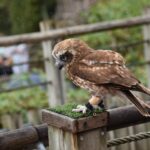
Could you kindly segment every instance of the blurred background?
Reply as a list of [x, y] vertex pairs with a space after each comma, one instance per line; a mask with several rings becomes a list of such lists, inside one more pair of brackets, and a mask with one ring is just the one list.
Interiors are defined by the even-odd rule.
[[[55, 43], [66, 38], [73, 37], [66, 34], [64, 37], [57, 38], [45, 41], [37, 42], [10, 43], [6, 42], [8, 44], [0, 44], [0, 129], [15, 129], [23, 126], [27, 124], [37, 124], [41, 123], [40, 110], [47, 107], [70, 102], [83, 103], [87, 102], [89, 95], [86, 91], [77, 87], [67, 80], [63, 72], [60, 72], [54, 68], [52, 59], [51, 58], [51, 51]], [[145, 15], [150, 14], [150, 0], [42, 0], [0, 0], [0, 39], [2, 42], [4, 37], [11, 36], [13, 42], [13, 35], [18, 35], [27, 34], [30, 38], [30, 33], [37, 32], [46, 32], [46, 30], [51, 30], [84, 24], [88, 24], [107, 21], [114, 21], [120, 19], [129, 19], [133, 17], [139, 17]], [[142, 25], [129, 28], [122, 28], [114, 30], [110, 30], [105, 32], [98, 32], [89, 34], [73, 36], [85, 41], [94, 49], [110, 49], [115, 50], [120, 53], [125, 57], [127, 65], [141, 82], [150, 87], [150, 69], [149, 65], [150, 61], [150, 36], [145, 35], [144, 29], [144, 25]], [[112, 138], [150, 129], [149, 124], [144, 124], [134, 127], [122, 129], [121, 133], [120, 131], [111, 132], [109, 138]], [[128, 105], [130, 103], [125, 101], [120, 101], [118, 97], [115, 97], [107, 101], [107, 108], [113, 108], [124, 105]], [[147, 150], [148, 144], [149, 144], [148, 140], [144, 140], [147, 144], [142, 141], [133, 144], [126, 144], [118, 148], [118, 150], [124, 146], [127, 149], [137, 149], [137, 147]], [[147, 96], [140, 95], [146, 100], [148, 100]], [[149, 39], [145, 39], [145, 37], [149, 37]]]

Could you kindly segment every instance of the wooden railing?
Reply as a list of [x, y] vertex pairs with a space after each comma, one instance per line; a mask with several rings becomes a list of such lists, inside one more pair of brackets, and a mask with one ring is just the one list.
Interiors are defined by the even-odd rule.
[[26, 34], [17, 35], [2, 37], [0, 37], [0, 46], [5, 46], [17, 44], [22, 43], [37, 43], [42, 41], [58, 39], [70, 36], [81, 35], [90, 33], [107, 31], [116, 29], [120, 29], [132, 27], [149, 24], [150, 22], [150, 17], [148, 14], [147, 16], [133, 17], [135, 18], [120, 20], [116, 20], [107, 22], [103, 22], [91, 24], [85, 25], [80, 25], [72, 27], [68, 27], [60, 29], [52, 30], [48, 30], [45, 32], [38, 32]]
[[[0, 146], [1, 150], [6, 150], [11, 148], [11, 150], [21, 149], [23, 148], [32, 146], [32, 148], [35, 147], [36, 143], [41, 142], [45, 144], [45, 146], [48, 146], [48, 128], [47, 124], [41, 124], [43, 125], [30, 126], [11, 131], [0, 133]], [[97, 120], [98, 119], [93, 117], [93, 121], [95, 122], [95, 120], [98, 124], [91, 124], [93, 125], [89, 127], [91, 128], [85, 127], [87, 132], [89, 132], [92, 130], [102, 127], [106, 129], [106, 131], [111, 131], [113, 130], [131, 126], [143, 123], [150, 122], [150, 118], [148, 116], [147, 118], [142, 116], [135, 108], [134, 106], [128, 106], [124, 107], [121, 107], [109, 110], [108, 109], [108, 114], [105, 116], [104, 115], [101, 117], [99, 114], [99, 118], [102, 118], [104, 119], [104, 121], [101, 125], [101, 119]], [[84, 124], [88, 125], [89, 122], [88, 118], [84, 118], [86, 119], [82, 120], [82, 125]], [[44, 113], [43, 116], [44, 117], [43, 119], [47, 122], [46, 120], [50, 118]], [[60, 128], [60, 130], [65, 130], [66, 133], [67, 128], [70, 128], [70, 126], [69, 126], [65, 128]], [[60, 117], [60, 119], [62, 115], [57, 114], [57, 118]], [[56, 117], [54, 113], [53, 118], [54, 116], [53, 120]], [[64, 125], [62, 121], [61, 124], [62, 127]], [[51, 125], [56, 127], [56, 124]], [[51, 139], [51, 137], [49, 137], [49, 142]], [[57, 125], [58, 127], [58, 123], [57, 121]], [[106, 116], [107, 116], [109, 117], [106, 118]], [[81, 129], [84, 130], [84, 128]]]

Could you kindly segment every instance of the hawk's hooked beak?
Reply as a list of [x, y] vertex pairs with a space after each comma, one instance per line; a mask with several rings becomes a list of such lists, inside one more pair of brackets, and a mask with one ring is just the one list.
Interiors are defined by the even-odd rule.
[[55, 64], [60, 71], [65, 65], [65, 62], [58, 60], [57, 60]]

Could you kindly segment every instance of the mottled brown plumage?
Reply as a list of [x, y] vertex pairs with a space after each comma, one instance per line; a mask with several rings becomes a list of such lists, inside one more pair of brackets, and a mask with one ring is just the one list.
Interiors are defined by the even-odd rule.
[[79, 40], [75, 39], [68, 39], [63, 41], [56, 44], [52, 53], [53, 56], [56, 60], [57, 64], [60, 69], [64, 66], [69, 79], [71, 80], [77, 85], [90, 91], [91, 92], [93, 97], [89, 101], [91, 105], [98, 105], [103, 98], [109, 93], [116, 93], [120, 92], [124, 94], [135, 105], [142, 115], [146, 116], [150, 116], [148, 112], [149, 106], [131, 93], [132, 90], [137, 91], [139, 91], [147, 94], [150, 95], [150, 90], [143, 86], [140, 82], [129, 70], [125, 65], [125, 62], [122, 56], [118, 53], [114, 51], [108, 50], [94, 50], [91, 48], [85, 43]]

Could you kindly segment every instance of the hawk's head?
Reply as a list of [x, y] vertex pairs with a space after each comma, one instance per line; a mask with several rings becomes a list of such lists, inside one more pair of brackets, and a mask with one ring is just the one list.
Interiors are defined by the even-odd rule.
[[91, 50], [88, 46], [87, 44], [80, 40], [76, 39], [67, 39], [65, 40], [60, 42], [56, 44], [53, 50], [52, 55], [55, 59], [56, 61], [56, 65], [57, 65], [59, 69], [61, 69], [68, 64], [74, 61], [76, 61], [83, 57], [85, 53], [86, 54], [89, 50]]

